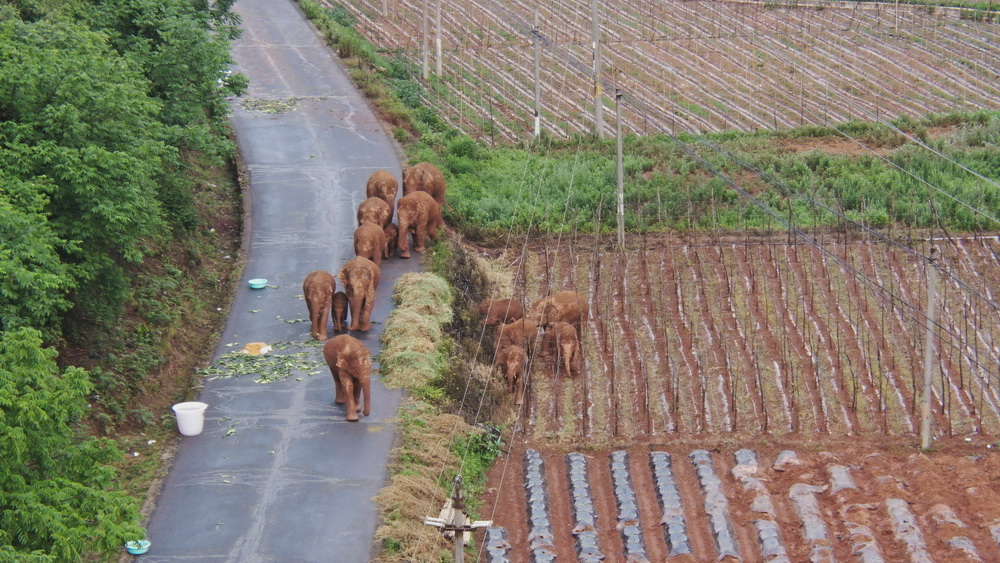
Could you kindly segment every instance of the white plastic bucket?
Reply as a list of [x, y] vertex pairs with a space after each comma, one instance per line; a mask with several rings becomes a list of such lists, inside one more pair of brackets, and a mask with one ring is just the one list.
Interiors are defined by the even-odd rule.
[[173, 405], [172, 408], [176, 416], [179, 432], [185, 436], [194, 436], [200, 434], [203, 429], [205, 411], [208, 405], [201, 402], [183, 402]]

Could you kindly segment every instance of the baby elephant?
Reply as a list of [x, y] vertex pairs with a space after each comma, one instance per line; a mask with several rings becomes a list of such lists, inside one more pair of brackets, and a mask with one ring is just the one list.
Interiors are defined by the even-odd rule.
[[333, 294], [332, 314], [333, 318], [334, 332], [340, 333], [346, 331], [348, 326], [347, 322], [347, 318], [349, 306], [349, 302], [346, 294], [342, 291], [338, 291]]
[[525, 384], [525, 368], [527, 361], [527, 354], [524, 348], [518, 345], [506, 346], [497, 358], [496, 363], [506, 381], [509, 392], [514, 394], [515, 398], [515, 405], [519, 406], [523, 404]]
[[522, 307], [518, 301], [511, 299], [485, 299], [479, 303], [477, 310], [479, 315], [485, 317], [483, 323], [486, 325], [494, 325], [505, 324], [520, 319], [524, 316]]
[[395, 256], [398, 245], [398, 228], [395, 223], [391, 223], [383, 228], [385, 243], [383, 254], [383, 258], [390, 258]]

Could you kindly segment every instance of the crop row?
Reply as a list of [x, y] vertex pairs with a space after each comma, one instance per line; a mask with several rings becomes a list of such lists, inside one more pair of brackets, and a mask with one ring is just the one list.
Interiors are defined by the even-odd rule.
[[[736, 2], [657, 2], [638, 0], [601, 4], [602, 85], [621, 88], [629, 102], [622, 109], [623, 129], [630, 132], [750, 130], [889, 118], [997, 107], [1000, 64], [993, 47], [1000, 39], [996, 25], [959, 19], [956, 12], [903, 5], [889, 8], [879, 4], [801, 8]], [[533, 49], [530, 36], [537, 8], [539, 33], [545, 40], [540, 66], [543, 129], [559, 136], [593, 129], [593, 94], [590, 2], [567, 0], [545, 3], [442, 0], [442, 86], [428, 101], [454, 125], [476, 137], [494, 141], [523, 139], [533, 130]], [[430, 48], [430, 70], [434, 72], [434, 3], [420, 0], [353, 0], [341, 3], [356, 16], [359, 29], [380, 47], [421, 62], [425, 43]], [[605, 90], [605, 132], [613, 131], [613, 92]], [[429, 6], [428, 40], [424, 43], [422, 29], [425, 6]]]
[[[707, 450], [673, 451], [638, 449], [565, 454], [527, 449], [520, 464], [512, 458], [497, 497], [504, 499], [504, 510], [494, 516], [496, 524], [506, 529], [505, 560], [658, 561], [684, 556], [693, 560], [802, 561], [862, 560], [869, 561], [961, 559], [971, 561], [989, 560], [997, 554], [1000, 525], [996, 510], [963, 500], [969, 493], [954, 493], [969, 484], [945, 479], [931, 495], [909, 495], [899, 483], [927, 486], [943, 477], [930, 466], [902, 466], [871, 456], [856, 460], [830, 452], [801, 455], [789, 450], [764, 455], [747, 448], [728, 453]], [[981, 462], [974, 460], [963, 467], [963, 474]]]
[[[535, 438], [575, 440], [582, 436], [608, 439], [641, 440], [672, 433], [746, 432], [913, 435], [919, 427], [926, 325], [922, 310], [927, 290], [925, 265], [902, 250], [874, 243], [830, 241], [824, 247], [779, 243], [680, 241], [623, 252], [603, 249], [582, 238], [563, 241], [524, 260], [521, 288], [529, 299], [560, 289], [572, 289], [589, 296], [592, 316], [583, 333], [584, 369], [579, 377], [554, 376], [551, 364], [537, 361], [531, 365], [528, 418]], [[938, 291], [933, 366], [935, 429], [941, 434], [995, 433], [1000, 427], [1000, 375], [997, 371], [1000, 317], [979, 301], [1000, 285], [996, 268], [987, 264], [1000, 249], [995, 238], [953, 240]], [[981, 293], [950, 278], [981, 279]]]

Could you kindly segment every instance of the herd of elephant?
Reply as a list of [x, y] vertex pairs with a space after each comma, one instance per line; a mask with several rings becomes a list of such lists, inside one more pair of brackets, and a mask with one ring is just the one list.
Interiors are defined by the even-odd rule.
[[[402, 171], [403, 196], [395, 202], [399, 186], [395, 177], [385, 169], [372, 173], [366, 184], [366, 199], [358, 206], [354, 245], [355, 257], [345, 263], [337, 276], [322, 270], [312, 271], [303, 281], [303, 292], [311, 322], [310, 335], [317, 340], [324, 341], [323, 354], [335, 382], [335, 404], [346, 404], [346, 420], [359, 421], [359, 408], [366, 417], [370, 414], [372, 355], [364, 343], [347, 333], [328, 339], [328, 319], [332, 318], [334, 332], [369, 331], [382, 260], [398, 254], [403, 258], [410, 258], [409, 241], [412, 234], [414, 251], [424, 252], [427, 238], [436, 240], [443, 223], [441, 208], [444, 204], [445, 180], [440, 170], [432, 164], [423, 161]], [[589, 306], [584, 296], [572, 291], [559, 291], [535, 301], [526, 314], [521, 304], [513, 299], [486, 299], [478, 305], [486, 325], [496, 325], [494, 365], [504, 377], [517, 405], [523, 404], [526, 366], [540, 336], [539, 358], [549, 358], [556, 354], [556, 374], [561, 367], [569, 377], [578, 374], [582, 364], [580, 346], [583, 323], [589, 319]], [[337, 291], [337, 279], [344, 290]], [[396, 223], [392, 222], [394, 208]], [[359, 406], [363, 395], [363, 409]]]
[[589, 320], [589, 307], [585, 296], [573, 291], [558, 291], [534, 302], [526, 314], [522, 305], [515, 299], [486, 299], [479, 304], [478, 313], [484, 317], [483, 324], [496, 326], [494, 341], [494, 365], [505, 378], [509, 392], [515, 396], [515, 405], [523, 405], [525, 385], [525, 372], [530, 356], [534, 354], [537, 341], [541, 338], [538, 353], [539, 358], [550, 358], [555, 354], [555, 375], [559, 374], [560, 368], [570, 377], [579, 374], [582, 364], [581, 343], [583, 323]]
[[[366, 332], [371, 329], [371, 317], [380, 276], [381, 260], [396, 255], [397, 249], [401, 258], [410, 258], [409, 239], [412, 234], [414, 251], [425, 251], [427, 237], [436, 240], [443, 223], [441, 207], [444, 203], [445, 179], [440, 170], [432, 164], [423, 162], [404, 169], [402, 173], [403, 195], [397, 203], [396, 198], [399, 185], [395, 177], [387, 170], [379, 170], [372, 174], [366, 184], [366, 198], [359, 206], [357, 212], [358, 225], [353, 236], [355, 257], [346, 262], [336, 277], [327, 271], [317, 270], [307, 275], [303, 283], [303, 292], [309, 313], [311, 337], [324, 342], [323, 354], [332, 374], [336, 390], [335, 404], [346, 404], [346, 420], [357, 421], [362, 392], [364, 397], [363, 415], [370, 415], [372, 354], [362, 342], [349, 334], [340, 334], [328, 340], [328, 320], [332, 318], [334, 333], [351, 331]], [[337, 279], [344, 290], [337, 291]], [[392, 222], [395, 209], [396, 224]], [[347, 324], [348, 311], [351, 323]]]

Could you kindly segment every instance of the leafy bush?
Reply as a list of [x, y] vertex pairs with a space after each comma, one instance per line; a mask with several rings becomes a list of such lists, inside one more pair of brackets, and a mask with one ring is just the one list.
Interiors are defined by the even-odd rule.
[[59, 374], [53, 349], [43, 348], [40, 334], [32, 329], [23, 328], [5, 332], [0, 345], [0, 461], [0, 543], [19, 553], [44, 554], [57, 561], [80, 561], [91, 549], [109, 553], [120, 549], [126, 541], [144, 538], [146, 534], [139, 525], [139, 504], [114, 487], [115, 472], [111, 464], [121, 459], [121, 453], [114, 442], [107, 439], [81, 438], [76, 425], [89, 409], [87, 398], [93, 392], [87, 373], [79, 368], [69, 368]]

